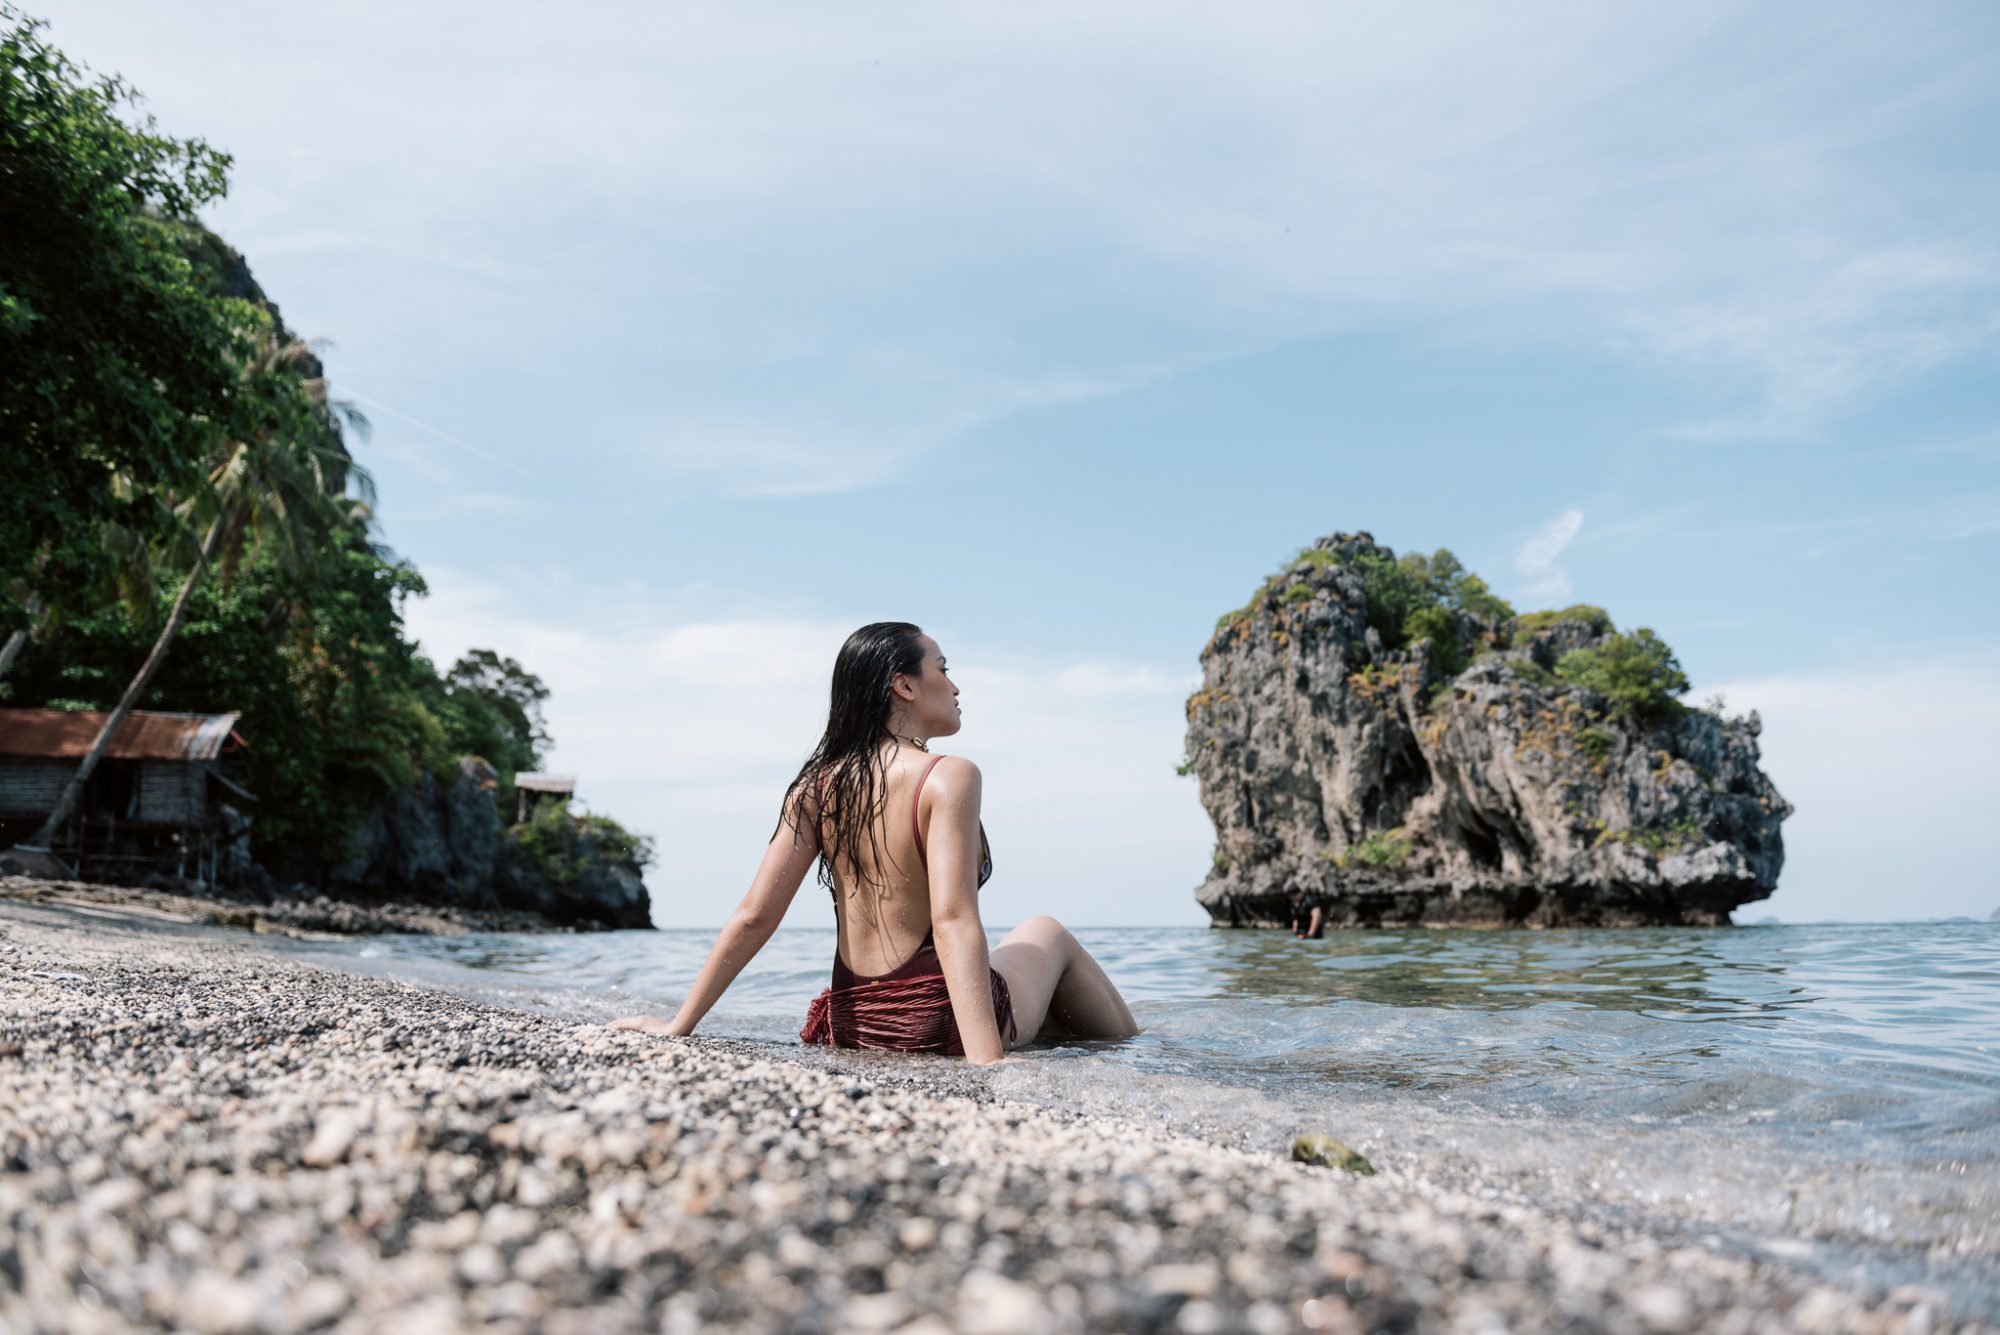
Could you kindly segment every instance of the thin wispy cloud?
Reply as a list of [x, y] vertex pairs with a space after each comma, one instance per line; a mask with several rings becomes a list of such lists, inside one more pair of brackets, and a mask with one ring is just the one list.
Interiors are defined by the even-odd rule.
[[1207, 358], [1194, 358], [1181, 365], [1140, 364], [1094, 377], [1058, 374], [1017, 378], [996, 376], [977, 383], [964, 376], [945, 386], [913, 386], [908, 399], [875, 412], [882, 423], [871, 430], [803, 420], [780, 424], [745, 412], [729, 420], [670, 420], [645, 432], [631, 452], [650, 468], [710, 480], [732, 497], [793, 497], [832, 494], [874, 487], [913, 466], [924, 456], [964, 436], [1028, 412], [1106, 398], [1207, 365]]
[[2000, 262], [1985, 254], [1941, 247], [1873, 253], [1765, 280], [1732, 299], [1648, 313], [1640, 317], [1645, 339], [1663, 356], [1697, 371], [1750, 383], [1753, 403], [1721, 417], [1670, 425], [1666, 434], [1696, 441], [1793, 440], [1816, 436], [1869, 394], [1972, 355], [2000, 335]]
[[[1910, 172], [1903, 144], [1990, 101], [1989, 21], [1976, 6], [1943, 6], [1930, 22], [1858, 4], [1776, 14], [1749, 3], [1612, 9], [1444, 4], [1422, 16], [1355, 6], [943, 6], [858, 13], [576, 5], [553, 29], [532, 6], [496, 3], [483, 21], [380, 1], [327, 14], [275, 11], [225, 46], [184, 7], [56, 4], [56, 36], [174, 64], [185, 83], [143, 79], [163, 117], [227, 139], [238, 160], [236, 189], [217, 217], [247, 253], [328, 259], [344, 247], [403, 291], [330, 291], [310, 322], [352, 348], [370, 304], [404, 307], [403, 343], [477, 362], [603, 367], [641, 382], [685, 420], [722, 429], [665, 432], [657, 460], [699, 485], [739, 494], [800, 494], [862, 484], [1015, 408], [1014, 386], [1055, 378], [1124, 382], [1135, 366], [1177, 365], [1319, 334], [1422, 321], [1505, 320], [1526, 337], [1560, 336], [1717, 385], [1718, 412], [1659, 426], [1700, 440], [1809, 436], [1915, 376], [1993, 348], [1992, 188], [1977, 171], [1922, 179], [1922, 208], [1893, 209], [1884, 182]], [[340, 113], [243, 119], [236, 108], [273, 101]], [[1920, 97], [1883, 70], [1922, 70]], [[540, 95], [519, 97], [519, 71], [531, 65]]]
[[[663, 837], [662, 903], [736, 884], [769, 826], [772, 785], [820, 720], [824, 666], [855, 613], [963, 623], [949, 646], [973, 697], [964, 745], [989, 768], [1005, 865], [1070, 889], [1069, 848], [1135, 921], [1184, 911], [1211, 832], [1174, 767], [1183, 735], [1179, 681], [1219, 609], [1273, 552], [1354, 520], [1400, 548], [1443, 542], [1505, 576], [1510, 598], [1594, 601], [1673, 633], [1688, 663], [1743, 680], [1799, 679], [1877, 637], [1912, 655], [1941, 638], [1987, 635], [1962, 614], [1993, 581], [1992, 359], [2000, 349], [2000, 175], [1979, 149], [2000, 108], [2000, 9], [1971, 0], [1623, 6], [1442, 0], [1430, 6], [1144, 3], [808, 7], [572, 5], [561, 13], [495, 0], [479, 13], [378, 0], [241, 15], [218, 0], [45, 0], [55, 42], [99, 69], [130, 75], [170, 134], [201, 135], [235, 155], [232, 194], [210, 216], [302, 331], [339, 340], [331, 378], [366, 386], [382, 421], [366, 460], [382, 483], [388, 534], [440, 591], [410, 612], [431, 651], [491, 644], [551, 678], [561, 755], [604, 809]], [[532, 548], [514, 540], [511, 495], [534, 505]], [[1107, 797], [1122, 805], [1084, 830], [1071, 817]]]
[[1568, 597], [1572, 587], [1568, 571], [1556, 562], [1581, 530], [1584, 517], [1582, 511], [1571, 508], [1545, 524], [1517, 548], [1514, 560], [1515, 569], [1526, 581], [1522, 587], [1527, 594], [1537, 597], [1555, 599]]
[[532, 480], [535, 475], [513, 461], [406, 413], [392, 406], [343, 384], [339, 389], [339, 396], [354, 400], [443, 442], [450, 444], [478, 458]]

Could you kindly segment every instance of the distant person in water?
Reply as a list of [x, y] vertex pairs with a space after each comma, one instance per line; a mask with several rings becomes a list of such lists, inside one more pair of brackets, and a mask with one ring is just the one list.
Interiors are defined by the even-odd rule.
[[1010, 1049], [1047, 1037], [1123, 1038], [1138, 1032], [1132, 1014], [1102, 968], [1057, 920], [1041, 915], [1019, 924], [990, 954], [979, 910], [979, 893], [993, 866], [981, 818], [982, 773], [965, 758], [930, 754], [929, 742], [960, 731], [959, 695], [938, 645], [913, 624], [890, 622], [866, 625], [850, 635], [835, 659], [826, 733], [784, 794], [778, 824], [747, 894], [727, 922], [673, 1020], [628, 1016], [610, 1027], [676, 1035], [689, 1035], [778, 926], [812, 863], [832, 895], [838, 933], [831, 985], [811, 1005], [801, 1040], [831, 1046], [961, 1054], [978, 1065], [999, 1060]]
[[1290, 926], [1296, 938], [1303, 939], [1322, 939], [1324, 931], [1324, 910], [1316, 896], [1303, 888], [1294, 887], [1289, 892], [1291, 906], [1290, 915]]

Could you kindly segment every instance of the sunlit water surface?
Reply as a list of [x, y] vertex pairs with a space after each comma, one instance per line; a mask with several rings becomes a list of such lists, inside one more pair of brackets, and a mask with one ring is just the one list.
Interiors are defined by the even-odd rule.
[[[995, 1089], [1009, 1097], [1131, 1115], [1236, 1144], [1281, 1149], [1302, 1129], [1328, 1129], [1390, 1166], [1527, 1193], [1575, 1212], [1627, 1213], [1870, 1284], [1925, 1283], [1962, 1307], [2000, 1304], [2000, 924], [1947, 923], [1544, 932], [1378, 931], [1303, 942], [1283, 934], [1158, 927], [1077, 931], [1123, 991], [1145, 1029], [1136, 1040], [1033, 1049], [1029, 1061], [996, 1069]], [[275, 946], [341, 968], [399, 977], [588, 1022], [636, 1011], [669, 1014], [706, 954], [712, 933], [675, 930], [556, 936], [384, 937]], [[739, 978], [701, 1032], [794, 1045], [809, 1000], [826, 984], [834, 937], [830, 930], [782, 930]], [[855, 1066], [936, 1059], [843, 1054]]]

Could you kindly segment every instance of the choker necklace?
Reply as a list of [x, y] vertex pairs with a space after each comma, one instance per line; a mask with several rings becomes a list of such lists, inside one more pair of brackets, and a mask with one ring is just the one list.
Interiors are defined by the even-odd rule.
[[906, 737], [890, 732], [891, 736], [900, 742], [906, 742], [920, 752], [928, 753], [928, 748], [925, 741], [914, 737]]

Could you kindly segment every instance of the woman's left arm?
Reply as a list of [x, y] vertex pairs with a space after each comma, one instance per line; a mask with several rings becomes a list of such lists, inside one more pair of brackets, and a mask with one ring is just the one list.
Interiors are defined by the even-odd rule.
[[652, 1016], [631, 1016], [613, 1022], [607, 1027], [684, 1036], [691, 1032], [775, 931], [819, 852], [818, 821], [802, 811], [796, 799], [766, 849], [750, 888], [721, 931], [691, 989], [672, 1020], [664, 1022]]

